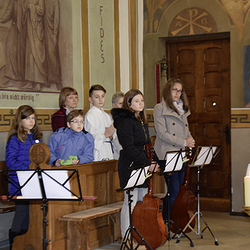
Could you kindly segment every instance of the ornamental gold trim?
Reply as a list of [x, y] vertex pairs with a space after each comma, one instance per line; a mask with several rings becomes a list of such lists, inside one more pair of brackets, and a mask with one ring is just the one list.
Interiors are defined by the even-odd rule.
[[[50, 131], [52, 130], [51, 125], [51, 116], [58, 110], [56, 109], [35, 109], [36, 114], [39, 127], [42, 131]], [[0, 109], [0, 132], [7, 132], [9, 131], [14, 117], [17, 109]]]

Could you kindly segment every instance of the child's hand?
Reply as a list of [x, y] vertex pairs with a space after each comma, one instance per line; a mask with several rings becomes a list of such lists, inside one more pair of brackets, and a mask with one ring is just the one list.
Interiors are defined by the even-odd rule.
[[78, 164], [79, 160], [73, 159], [72, 161], [72, 165], [74, 165]]
[[159, 170], [159, 166], [158, 163], [154, 162], [152, 162], [148, 170], [151, 172], [154, 172], [152, 171], [157, 172]]
[[105, 127], [105, 133], [104, 134], [107, 139], [109, 137], [112, 141], [113, 135], [115, 133], [115, 129], [113, 123], [108, 127]]
[[61, 159], [57, 159], [55, 163], [56, 168], [57, 167], [61, 166], [60, 162], [61, 164]]

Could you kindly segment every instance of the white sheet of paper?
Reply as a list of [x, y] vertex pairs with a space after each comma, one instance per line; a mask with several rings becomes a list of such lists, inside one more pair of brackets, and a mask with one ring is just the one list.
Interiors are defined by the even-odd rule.
[[[45, 173], [42, 172], [42, 176], [45, 189], [46, 198], [49, 199], [70, 199], [72, 198], [72, 194], [67, 190], [52, 179], [48, 176], [52, 177], [60, 183], [64, 183], [68, 177], [68, 171], [64, 170], [60, 171], [57, 170], [53, 171], [48, 171], [44, 170]], [[22, 189], [21, 192], [24, 199], [42, 199], [42, 194], [38, 177], [38, 176], [37, 172]], [[23, 185], [27, 180], [34, 172], [35, 171], [17, 171], [17, 175], [19, 180], [20, 185]], [[69, 181], [63, 186], [67, 187], [70, 191], [70, 185]], [[46, 172], [49, 176], [45, 174]]]
[[[43, 172], [43, 178], [45, 185], [45, 191], [48, 198], [52, 199], [54, 198], [55, 199], [62, 198], [67, 199], [72, 197], [72, 194], [62, 186], [60, 185], [61, 184], [63, 184], [68, 178], [68, 171], [64, 170], [62, 171], [43, 171], [45, 172], [49, 175], [49, 176], [46, 175]], [[69, 180], [64, 186], [68, 189], [70, 190], [70, 185]], [[57, 181], [61, 183], [59, 184], [54, 181], [54, 180], [49, 177], [50, 176], [52, 177]]]
[[[26, 199], [42, 199], [42, 195], [38, 178], [38, 176], [39, 175], [35, 174], [33, 176], [28, 182], [21, 190], [22, 197]], [[22, 186], [30, 177], [34, 172], [35, 171], [16, 171], [20, 185]]]
[[193, 165], [196, 166], [198, 166], [210, 164], [212, 159], [213, 155], [217, 148], [216, 146], [212, 146], [212, 150], [209, 151], [210, 147], [201, 147], [201, 149], [198, 155], [196, 160]]
[[[185, 152], [182, 152], [180, 156], [178, 153], [167, 153], [166, 156], [166, 163], [164, 172], [172, 172], [174, 169], [175, 163], [176, 165], [175, 171], [180, 171], [182, 169], [183, 163], [183, 159], [185, 155]], [[179, 156], [178, 161], [177, 159], [178, 155]], [[177, 161], [177, 163], [175, 162]]]
[[[141, 185], [145, 182], [145, 179], [148, 172], [148, 170], [150, 166], [147, 166], [142, 169], [133, 170], [131, 173], [130, 178], [127, 184], [124, 189], [132, 188], [133, 187]], [[142, 174], [141, 172], [142, 170]]]

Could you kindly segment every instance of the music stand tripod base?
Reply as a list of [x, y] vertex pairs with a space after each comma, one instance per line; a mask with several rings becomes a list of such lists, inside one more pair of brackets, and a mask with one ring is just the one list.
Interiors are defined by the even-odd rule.
[[[202, 240], [203, 238], [203, 233], [207, 228], [214, 239], [214, 243], [217, 247], [219, 244], [216, 238], [212, 232], [210, 228], [203, 217], [201, 211], [200, 213], [196, 212], [190, 220], [183, 230], [185, 232], [186, 229], [188, 228], [193, 231], [196, 235], [200, 235]], [[199, 228], [200, 223], [201, 222], [197, 222], [198, 225], [196, 226], [198, 227], [197, 231], [192, 227], [190, 225], [192, 221], [196, 216], [197, 214], [197, 217], [198, 221], [199, 221], [201, 217], [205, 225], [205, 226], [200, 232], [200, 226]], [[180, 240], [181, 234], [179, 234], [177, 238], [177, 243], [181, 241]]]
[[[130, 194], [130, 190], [129, 188], [126, 192], [128, 196], [129, 212], [129, 218], [130, 224], [126, 232], [121, 245], [120, 250], [130, 249], [131, 250], [137, 249], [140, 245], [144, 242], [148, 249], [153, 250], [153, 249], [147, 242], [143, 237], [137, 230], [133, 225], [132, 222], [132, 216], [131, 203], [133, 202], [132, 199], [132, 195]], [[132, 233], [133, 229], [135, 231], [138, 236], [139, 236], [141, 240], [140, 241], [134, 249], [133, 246], [133, 237]]]
[[[123, 189], [119, 189], [118, 191], [126, 191], [127, 195], [128, 195], [129, 215], [129, 224], [130, 222], [128, 229], [126, 230], [124, 238], [120, 248], [122, 250], [129, 249], [131, 250], [136, 249], [144, 242], [148, 249], [153, 250], [153, 249], [144, 238], [138, 231], [132, 223], [132, 210], [131, 206], [132, 200], [132, 196], [130, 193], [132, 190], [138, 186], [140, 186], [145, 182], [149, 167], [150, 166], [145, 166], [145, 167], [138, 169], [134, 170], [131, 172], [129, 180], [127, 184]], [[135, 248], [133, 248], [133, 234], [132, 236], [133, 229], [140, 238], [141, 240]]]
[[[197, 167], [197, 210], [184, 228], [183, 231], [185, 232], [186, 229], [189, 228], [197, 235], [200, 235], [202, 240], [203, 238], [203, 233], [207, 228], [214, 239], [214, 243], [217, 247], [219, 244], [216, 238], [205, 220], [200, 210], [200, 204], [199, 187], [199, 181], [200, 167]], [[195, 218], [197, 215], [197, 231], [192, 227], [190, 225], [191, 223]], [[205, 225], [205, 226], [201, 231], [200, 221], [201, 223], [200, 219], [202, 219]], [[179, 234], [177, 240], [180, 241], [180, 238], [181, 234]]]
[[[164, 159], [165, 157], [166, 161], [166, 165], [164, 170], [163, 171], [167, 176], [166, 180], [166, 185], [169, 187], [169, 180], [169, 175], [175, 172], [183, 170], [182, 169], [184, 158], [184, 152], [186, 151], [178, 150], [180, 151], [176, 151], [166, 152]], [[179, 238], [182, 234], [189, 240], [191, 248], [195, 246], [194, 245], [192, 241], [188, 235], [184, 232], [186, 230], [182, 230], [174, 221], [170, 219], [170, 197], [169, 188], [167, 189], [167, 197], [168, 211], [167, 218], [166, 222], [168, 230], [168, 240], [175, 239], [175, 238], [178, 233], [178, 237], [176, 243], [180, 242]], [[177, 232], [171, 237], [170, 236], [170, 224], [172, 224], [177, 228]]]
[[[195, 156], [193, 163], [189, 166], [192, 167], [196, 167], [197, 169], [197, 191], [196, 189], [197, 195], [197, 211], [192, 217], [184, 228], [183, 231], [185, 232], [186, 229], [189, 228], [196, 234], [201, 236], [201, 239], [203, 239], [203, 233], [207, 228], [214, 239], [214, 243], [217, 247], [219, 244], [217, 240], [204, 218], [200, 210], [200, 172], [203, 166], [211, 164], [211, 161], [214, 160], [218, 153], [217, 147], [213, 146], [207, 147], [200, 147], [200, 145], [197, 149], [196, 154], [196, 158]], [[197, 215], [197, 231], [192, 227], [190, 225], [193, 220], [194, 220]], [[200, 219], [202, 219], [205, 225], [205, 226], [201, 231], [200, 220]], [[180, 241], [180, 239], [181, 233], [176, 240]], [[196, 165], [197, 162], [199, 162], [199, 166], [198, 164]]]
[[[186, 230], [182, 230], [174, 221], [170, 219], [170, 202], [169, 198], [170, 200], [170, 194], [168, 190], [167, 193], [168, 213], [167, 217], [168, 219], [166, 221], [167, 226], [168, 230], [168, 240], [175, 239], [176, 235], [178, 235], [176, 242], [177, 243], [181, 242], [180, 241], [179, 238], [182, 234], [189, 240], [191, 248], [192, 247], [194, 247], [194, 245], [190, 237], [184, 232]], [[170, 236], [170, 225], [172, 224], [178, 229], [176, 233], [171, 237]], [[169, 185], [169, 178], [167, 178], [167, 188]]]

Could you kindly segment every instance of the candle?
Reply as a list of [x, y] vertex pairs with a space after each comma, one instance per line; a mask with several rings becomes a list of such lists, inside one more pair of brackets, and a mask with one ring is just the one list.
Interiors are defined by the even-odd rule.
[[245, 176], [244, 179], [244, 188], [245, 202], [245, 206], [250, 206], [250, 176]]

